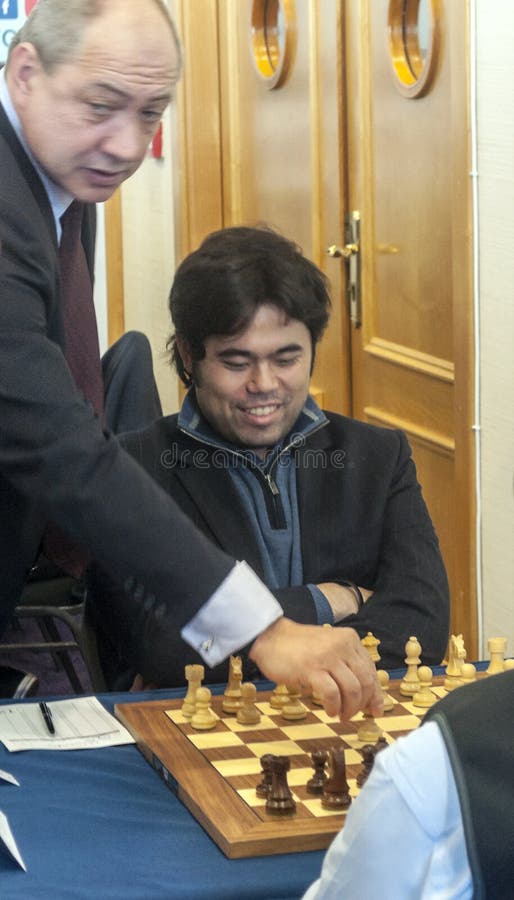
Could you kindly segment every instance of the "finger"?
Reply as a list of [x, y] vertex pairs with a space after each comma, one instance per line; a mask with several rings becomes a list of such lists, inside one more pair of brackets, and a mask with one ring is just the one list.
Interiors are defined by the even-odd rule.
[[329, 672], [318, 670], [310, 676], [310, 686], [313, 692], [322, 704], [325, 710], [329, 716], [338, 716], [342, 705], [342, 698], [339, 686]]
[[329, 715], [338, 716], [343, 721], [347, 721], [366, 705], [361, 683], [352, 670], [346, 664], [341, 662], [331, 667], [330, 671], [321, 671], [312, 676], [311, 683], [317, 695], [323, 703], [324, 707]]
[[358, 645], [354, 654], [350, 654], [347, 659], [347, 664], [357, 679], [361, 688], [362, 694], [361, 700], [362, 708], [369, 709], [372, 715], [380, 715], [383, 711], [383, 694], [375, 667], [371, 661], [368, 652]]

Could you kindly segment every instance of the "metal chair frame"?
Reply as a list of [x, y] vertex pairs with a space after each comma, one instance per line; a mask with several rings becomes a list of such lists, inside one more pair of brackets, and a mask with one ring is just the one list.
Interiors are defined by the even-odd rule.
[[[68, 651], [78, 649], [81, 654], [90, 677], [94, 692], [106, 691], [106, 684], [99, 658], [94, 629], [85, 616], [85, 601], [84, 592], [73, 578], [67, 576], [38, 581], [34, 581], [26, 585], [19, 603], [15, 609], [14, 619], [33, 618], [38, 622], [44, 641], [21, 641], [17, 643], [0, 643], [0, 649], [7, 652], [11, 651], [30, 650], [38, 652], [50, 652], [57, 664], [61, 664], [75, 693], [85, 693], [84, 688]], [[71, 638], [67, 640], [61, 636], [57, 627], [56, 620], [64, 622], [70, 630]]]

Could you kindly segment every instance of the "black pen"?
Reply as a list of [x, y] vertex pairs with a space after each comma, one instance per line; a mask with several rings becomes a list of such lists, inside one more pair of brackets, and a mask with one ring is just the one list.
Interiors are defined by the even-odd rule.
[[39, 703], [39, 707], [43, 716], [45, 723], [50, 734], [55, 734], [55, 728], [53, 722], [52, 714], [50, 709], [46, 702], [43, 701]]

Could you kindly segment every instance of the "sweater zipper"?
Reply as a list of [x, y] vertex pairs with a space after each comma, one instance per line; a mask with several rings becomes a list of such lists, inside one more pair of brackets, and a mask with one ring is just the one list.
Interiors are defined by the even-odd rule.
[[[251, 469], [255, 472], [263, 484], [263, 480], [269, 489], [269, 494], [264, 493], [268, 514], [272, 528], [277, 530], [284, 529], [287, 525], [279, 489], [273, 476], [272, 472], [276, 467], [281, 456], [296, 445], [296, 441], [291, 441], [287, 446], [282, 449], [280, 453], [274, 461], [269, 472], [265, 473], [257, 466], [251, 464]], [[213, 449], [221, 449], [211, 442], [187, 431], [181, 427], [182, 432], [200, 443]], [[229, 452], [238, 457], [248, 466], [248, 457], [247, 457], [235, 450], [230, 450]], [[324, 427], [326, 423], [324, 422], [319, 424], [317, 428], [309, 432], [309, 436]]]

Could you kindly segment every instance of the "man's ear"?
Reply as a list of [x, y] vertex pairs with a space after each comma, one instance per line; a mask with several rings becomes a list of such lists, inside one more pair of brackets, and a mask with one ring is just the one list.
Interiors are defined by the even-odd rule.
[[177, 350], [182, 360], [184, 368], [188, 374], [191, 374], [193, 366], [192, 356], [188, 342], [176, 334], [175, 341]]
[[39, 75], [43, 68], [39, 55], [34, 45], [28, 42], [22, 42], [15, 47], [10, 56], [7, 72], [7, 78], [10, 94], [16, 109], [23, 108], [26, 101], [31, 95], [35, 76]]

